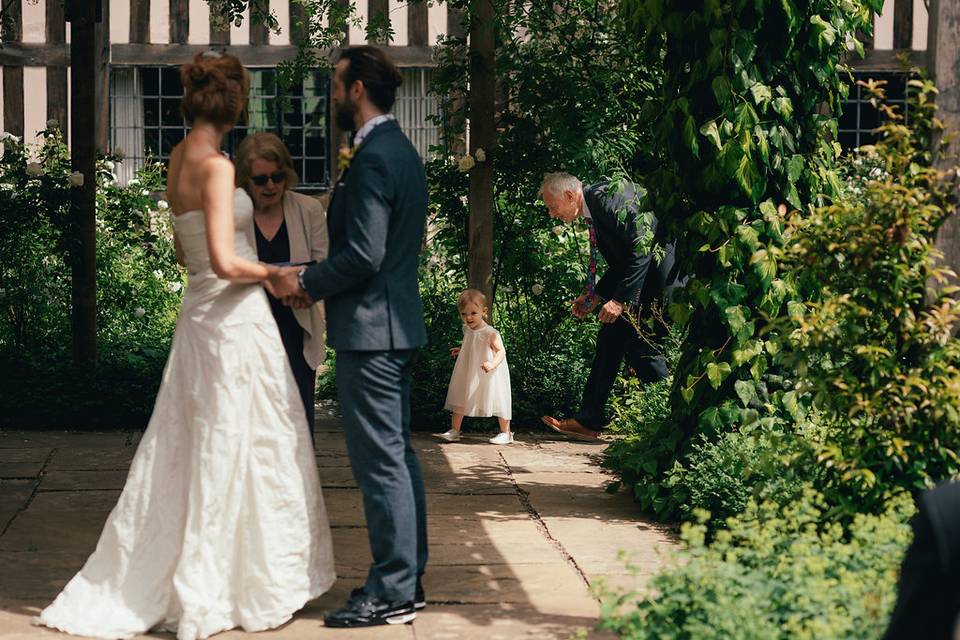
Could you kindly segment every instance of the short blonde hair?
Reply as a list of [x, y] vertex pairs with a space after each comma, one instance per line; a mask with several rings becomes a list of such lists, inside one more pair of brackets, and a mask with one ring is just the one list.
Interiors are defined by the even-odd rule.
[[290, 152], [278, 136], [269, 132], [257, 132], [248, 135], [241, 142], [237, 150], [236, 163], [236, 185], [249, 191], [250, 167], [252, 160], [259, 159], [276, 163], [286, 175], [284, 187], [291, 190], [297, 185], [299, 178], [293, 166], [293, 162]]
[[484, 293], [475, 289], [468, 289], [461, 292], [458, 299], [458, 310], [462, 311], [468, 304], [477, 304], [482, 309], [486, 309], [487, 305], [486, 297]]
[[545, 173], [540, 191], [549, 193], [555, 197], [559, 197], [566, 191], [570, 191], [575, 193], [582, 190], [582, 182], [577, 178], [571, 174], [564, 172]]

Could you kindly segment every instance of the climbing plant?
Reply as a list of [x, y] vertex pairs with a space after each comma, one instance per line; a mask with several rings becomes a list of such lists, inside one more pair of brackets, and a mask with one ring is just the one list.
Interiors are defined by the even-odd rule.
[[779, 342], [769, 339], [770, 320], [781, 315], [795, 291], [779, 262], [784, 248], [784, 222], [788, 210], [808, 211], [831, 200], [841, 188], [833, 166], [839, 154], [836, 119], [849, 82], [844, 65], [853, 50], [863, 53], [853, 34], [870, 28], [872, 11], [880, 10], [880, 0], [757, 0], [709, 1], [624, 0], [636, 31], [646, 37], [649, 59], [663, 62], [663, 79], [658, 98], [647, 103], [641, 117], [653, 135], [659, 154], [646, 176], [650, 208], [657, 213], [663, 237], [676, 240], [678, 259], [690, 282], [669, 308], [671, 319], [688, 327], [671, 394], [671, 415], [625, 475], [643, 506], [671, 516], [686, 497], [679, 491], [667, 491], [657, 480], [681, 461], [696, 432], [711, 438], [723, 432], [756, 424], [774, 428], [791, 409], [796, 396], [772, 363]]

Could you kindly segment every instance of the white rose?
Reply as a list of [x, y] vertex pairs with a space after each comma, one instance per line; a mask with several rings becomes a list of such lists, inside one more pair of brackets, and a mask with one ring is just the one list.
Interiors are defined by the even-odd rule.
[[170, 282], [167, 286], [167, 290], [171, 293], [176, 293], [182, 289], [182, 284], [179, 282]]
[[0, 132], [0, 142], [5, 142], [18, 143], [20, 142], [20, 138], [13, 134], [8, 132]]
[[108, 160], [104, 162], [104, 167], [107, 171], [112, 172], [115, 170], [115, 163], [112, 161]]
[[476, 163], [473, 157], [469, 155], [465, 155], [459, 159], [458, 163], [458, 167], [461, 172], [467, 172], [473, 168], [476, 164]]
[[58, 120], [54, 119], [49, 119], [46, 123], [46, 127], [49, 129], [59, 129], [60, 125]]
[[486, 159], [486, 154], [482, 148], [478, 148], [475, 152], [475, 158], [477, 162], [484, 162]]
[[145, 189], [143, 190], [141, 190], [141, 195], [145, 196], [149, 196], [150, 195], [150, 191]]
[[27, 164], [26, 169], [27, 176], [36, 177], [43, 175], [44, 171], [42, 165], [37, 162], [32, 162]]
[[146, 313], [145, 309], [141, 307], [137, 307], [133, 312], [135, 317], [138, 318], [142, 318], [145, 314]]
[[535, 283], [531, 288], [532, 293], [537, 296], [541, 295], [542, 294], [544, 290], [543, 286], [539, 283]]
[[163, 274], [162, 270], [158, 269], [153, 272], [154, 277], [158, 279], [163, 279]]
[[157, 203], [158, 210], [163, 211], [169, 209], [169, 205], [165, 200], [161, 199], [160, 199]]
[[137, 186], [140, 184], [140, 180], [136, 178], [132, 178], [134, 179], [129, 180], [127, 184], [127, 186], [132, 187]]
[[557, 225], [552, 228], [552, 232], [557, 236], [563, 235], [562, 234], [564, 230], [564, 226], [562, 225]]
[[77, 171], [71, 173], [68, 179], [70, 184], [75, 187], [82, 187], [84, 183], [84, 173]]

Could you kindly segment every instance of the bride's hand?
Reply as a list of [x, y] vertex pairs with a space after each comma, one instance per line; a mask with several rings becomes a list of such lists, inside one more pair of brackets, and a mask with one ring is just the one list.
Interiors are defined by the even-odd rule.
[[302, 267], [269, 267], [267, 278], [264, 282], [265, 289], [275, 297], [282, 300], [291, 297], [299, 297], [304, 295], [303, 291], [300, 287], [298, 280], [298, 273]]

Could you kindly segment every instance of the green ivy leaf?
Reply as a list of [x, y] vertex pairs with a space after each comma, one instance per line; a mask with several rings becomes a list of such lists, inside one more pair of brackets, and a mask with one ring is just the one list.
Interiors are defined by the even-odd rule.
[[744, 407], [748, 407], [752, 405], [759, 405], [760, 403], [755, 384], [753, 382], [746, 380], [739, 380], [734, 383], [735, 392], [740, 399]]
[[724, 108], [730, 107], [732, 94], [732, 87], [729, 78], [726, 76], [716, 76], [711, 83], [714, 95], [719, 105]]
[[688, 116], [685, 120], [682, 133], [684, 143], [694, 157], [699, 159], [699, 145], [696, 138], [696, 127], [695, 122], [692, 116]]
[[731, 372], [731, 367], [729, 363], [724, 362], [722, 363], [711, 363], [707, 365], [707, 376], [713, 389], [718, 389], [724, 380]]
[[703, 135], [713, 142], [719, 151], [722, 147], [719, 131], [715, 121], [711, 120], [702, 126], [699, 131]]
[[805, 163], [803, 157], [799, 155], [793, 155], [789, 160], [787, 164], [788, 174], [788, 180], [792, 183], [797, 181], [802, 174], [805, 166]]
[[761, 83], [757, 83], [750, 88], [750, 92], [756, 105], [759, 107], [764, 108], [766, 104], [772, 100], [772, 93], [770, 87], [767, 86]]
[[727, 307], [724, 312], [727, 324], [733, 334], [739, 333], [744, 327], [746, 323], [746, 319], [743, 307], [739, 306]]

